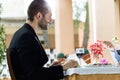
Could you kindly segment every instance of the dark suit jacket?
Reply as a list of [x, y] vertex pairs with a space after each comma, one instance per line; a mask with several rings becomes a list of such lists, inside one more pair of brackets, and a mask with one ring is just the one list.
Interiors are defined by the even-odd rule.
[[16, 78], [16, 80], [58, 80], [62, 78], [63, 78], [63, 69], [61, 65], [54, 66], [48, 67], [50, 68], [43, 67], [44, 65], [48, 60], [48, 58], [43, 48], [40, 43], [38, 38], [35, 32], [31, 26], [29, 24], [25, 23], [20, 29], [16, 31], [11, 41], [9, 48], [10, 53], [11, 61], [13, 68], [14, 73]]

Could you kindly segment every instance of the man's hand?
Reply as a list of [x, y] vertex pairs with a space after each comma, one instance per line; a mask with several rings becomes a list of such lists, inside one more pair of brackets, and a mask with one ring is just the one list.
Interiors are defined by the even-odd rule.
[[63, 70], [66, 70], [70, 68], [74, 68], [78, 66], [78, 62], [74, 60], [70, 60], [66, 62], [61, 66], [63, 66]]
[[113, 46], [112, 42], [108, 41], [103, 41], [103, 44], [108, 48], [111, 50], [114, 50], [114, 44]]

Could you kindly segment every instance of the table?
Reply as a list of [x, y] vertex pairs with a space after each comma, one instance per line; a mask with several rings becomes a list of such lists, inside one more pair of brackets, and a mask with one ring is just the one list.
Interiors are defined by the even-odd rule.
[[114, 66], [99, 66], [101, 67], [95, 66], [87, 66], [89, 67], [84, 67], [74, 68], [68, 69], [65, 73], [65, 75], [64, 80], [120, 80], [120, 67]]

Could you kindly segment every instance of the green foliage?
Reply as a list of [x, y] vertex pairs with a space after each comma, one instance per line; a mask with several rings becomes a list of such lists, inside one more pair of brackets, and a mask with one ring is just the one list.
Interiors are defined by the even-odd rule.
[[[73, 16], [74, 20], [73, 24], [74, 22], [74, 27], [79, 27], [80, 22], [83, 22], [80, 20], [82, 16], [82, 12], [85, 12], [86, 10], [84, 6], [85, 5], [82, 1], [82, 3], [76, 0], [73, 0]], [[81, 5], [81, 6], [80, 7], [80, 5]]]
[[77, 20], [73, 20], [74, 27], [79, 27], [79, 23], [82, 21]]
[[84, 30], [84, 34], [82, 46], [83, 47], [87, 48], [88, 44], [89, 36], [89, 14], [88, 5], [88, 1], [86, 0], [85, 2], [81, 2], [84, 0], [81, 0], [80, 4], [77, 0], [73, 0], [73, 9], [74, 15], [73, 13], [74, 19], [74, 25], [75, 27], [79, 27], [80, 22], [83, 22], [79, 20], [81, 19], [80, 18], [82, 17], [82, 12], [86, 12], [85, 21]]
[[74, 22], [74, 27], [79, 27], [79, 23], [80, 23], [79, 17], [81, 16], [81, 12], [82, 12], [81, 8], [79, 8], [79, 4], [78, 6], [76, 1], [73, 1], [73, 14], [74, 20], [73, 24]]
[[2, 4], [0, 2], [0, 13], [1, 15], [2, 8]]
[[[0, 66], [3, 68], [3, 66], [2, 62], [5, 60], [6, 54], [5, 55], [6, 50], [6, 46], [5, 42], [6, 38], [5, 30], [2, 23], [1, 22], [1, 17], [0, 19]], [[2, 11], [2, 4], [0, 4], [0, 15]], [[2, 69], [0, 69], [0, 75], [2, 73], [3, 69]]]
[[[2, 4], [0, 2], [0, 15], [2, 11]], [[1, 16], [0, 19], [1, 21]]]
[[6, 50], [6, 47], [5, 42], [6, 36], [5, 31], [2, 24], [0, 24], [0, 65], [5, 58], [5, 54], [4, 54]]
[[84, 31], [84, 35], [83, 42], [82, 46], [86, 48], [87, 48], [88, 44], [89, 34], [90, 30], [89, 32], [89, 13], [88, 6], [88, 2], [87, 2], [85, 7], [86, 9], [86, 19], [85, 24], [84, 28], [85, 26]]

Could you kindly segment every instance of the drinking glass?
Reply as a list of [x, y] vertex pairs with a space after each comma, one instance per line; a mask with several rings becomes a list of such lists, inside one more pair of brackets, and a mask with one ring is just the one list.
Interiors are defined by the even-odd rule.
[[77, 48], [76, 51], [76, 55], [78, 58], [81, 66], [82, 62], [81, 64], [81, 59], [84, 55], [84, 48]]

